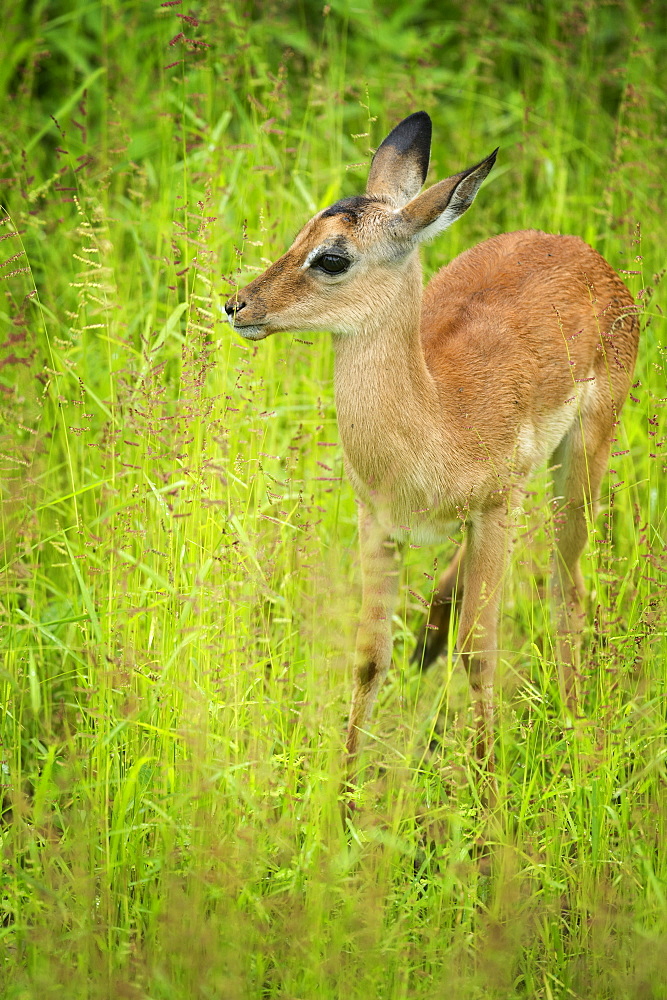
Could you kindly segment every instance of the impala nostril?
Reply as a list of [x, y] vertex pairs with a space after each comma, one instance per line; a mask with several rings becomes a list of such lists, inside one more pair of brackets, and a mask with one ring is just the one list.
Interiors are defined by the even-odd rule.
[[234, 316], [240, 312], [246, 305], [245, 301], [229, 300], [225, 305], [225, 311], [228, 316]]

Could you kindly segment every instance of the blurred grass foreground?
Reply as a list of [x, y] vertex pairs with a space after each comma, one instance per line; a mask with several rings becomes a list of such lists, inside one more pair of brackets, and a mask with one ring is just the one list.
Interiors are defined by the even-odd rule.
[[[70, 998], [380, 998], [650, 1000], [667, 997], [667, 448], [665, 184], [667, 9], [661, 0], [389, 1], [148, 3], [125, 0], [19, 0], [3, 11], [0, 72], [1, 328], [0, 362], [2, 541], [0, 583], [0, 997], [15, 1000]], [[581, 720], [564, 730], [546, 593], [551, 527], [546, 474], [533, 484], [504, 598], [498, 739], [500, 796], [487, 865], [475, 857], [482, 821], [468, 749], [470, 717], [465, 681], [452, 655], [423, 677], [408, 663], [438, 569], [452, 553], [410, 549], [396, 627], [395, 669], [381, 696], [354, 819], [344, 829], [339, 806], [342, 744], [359, 585], [354, 498], [343, 474], [332, 397], [329, 338], [278, 336], [257, 345], [242, 343], [220, 319], [220, 302], [277, 256], [313, 211], [363, 189], [371, 151], [399, 119], [420, 108], [435, 120], [430, 182], [471, 165], [500, 145], [498, 164], [470, 213], [424, 252], [427, 274], [484, 237], [525, 226], [581, 235], [621, 272], [641, 308], [642, 337], [636, 383], [625, 408], [584, 566], [589, 594]]]

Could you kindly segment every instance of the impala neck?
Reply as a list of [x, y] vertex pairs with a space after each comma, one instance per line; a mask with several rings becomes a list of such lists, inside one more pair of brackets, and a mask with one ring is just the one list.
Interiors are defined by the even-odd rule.
[[426, 366], [420, 340], [420, 315], [422, 295], [421, 265], [416, 251], [402, 268], [391, 275], [391, 280], [368, 292], [374, 299], [372, 312], [355, 333], [334, 336], [334, 384], [339, 429], [347, 458], [362, 479], [369, 485], [379, 485], [389, 467], [396, 473], [396, 460], [409, 442], [411, 449], [425, 424], [433, 426], [433, 419], [428, 420], [429, 413], [437, 408], [437, 393], [433, 379]]

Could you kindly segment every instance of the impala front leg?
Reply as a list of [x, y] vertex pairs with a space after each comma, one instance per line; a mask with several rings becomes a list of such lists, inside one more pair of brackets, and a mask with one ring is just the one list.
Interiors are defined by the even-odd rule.
[[359, 523], [362, 581], [362, 605], [356, 644], [353, 689], [346, 746], [348, 757], [348, 774], [352, 773], [358, 753], [361, 739], [367, 726], [375, 699], [391, 663], [392, 647], [392, 617], [398, 590], [401, 562], [400, 547], [379, 524], [373, 514], [361, 504], [359, 515]]
[[465, 562], [465, 579], [459, 627], [459, 648], [467, 673], [473, 696], [476, 726], [475, 749], [480, 768], [487, 775], [488, 801], [493, 801], [495, 791], [494, 774], [494, 677], [498, 655], [498, 623], [503, 575], [512, 541], [506, 508], [500, 507], [472, 518], [469, 528]]

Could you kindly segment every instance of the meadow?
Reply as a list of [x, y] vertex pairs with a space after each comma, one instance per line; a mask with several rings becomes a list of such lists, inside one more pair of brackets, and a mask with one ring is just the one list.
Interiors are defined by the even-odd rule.
[[[201, 1], [20, 0], [3, 13], [0, 71], [0, 362], [1, 468], [0, 641], [0, 997], [15, 1000], [74, 998], [289, 998], [660, 1000], [667, 997], [667, 329], [667, 221], [665, 197], [667, 10], [661, 0], [529, 0], [523, 3], [468, 0]], [[410, 548], [396, 621], [394, 667], [375, 714], [353, 815], [343, 822], [339, 792], [360, 581], [354, 495], [343, 474], [332, 391], [331, 338], [283, 334], [253, 345], [233, 335], [219, 311], [227, 296], [278, 256], [313, 212], [364, 188], [371, 152], [399, 119], [422, 108], [434, 118], [430, 183], [500, 150], [496, 166], [468, 214], [423, 252], [426, 275], [488, 235], [528, 227], [581, 235], [618, 269], [638, 301], [642, 330], [635, 384], [623, 411], [583, 565], [589, 593], [581, 718], [564, 728], [547, 591], [552, 524], [547, 472], [532, 481], [504, 591], [497, 728], [499, 801], [489, 828], [478, 799], [467, 682], [452, 650], [426, 673], [409, 663], [437, 575], [454, 549]]]

